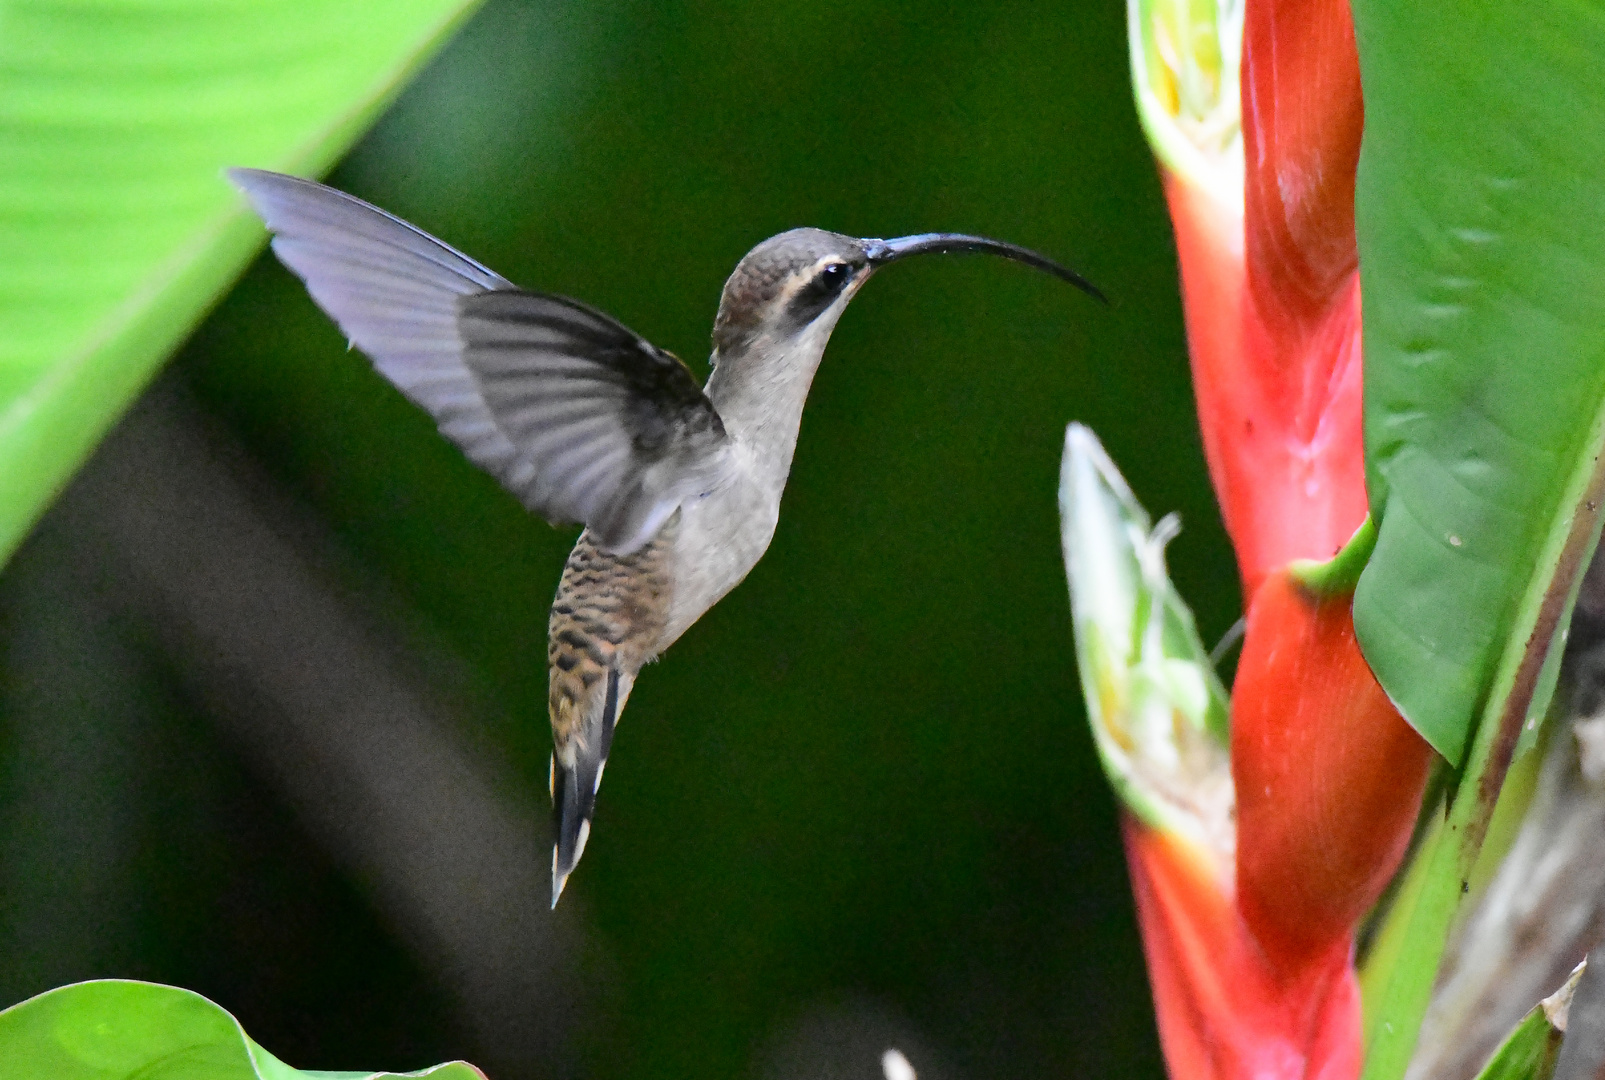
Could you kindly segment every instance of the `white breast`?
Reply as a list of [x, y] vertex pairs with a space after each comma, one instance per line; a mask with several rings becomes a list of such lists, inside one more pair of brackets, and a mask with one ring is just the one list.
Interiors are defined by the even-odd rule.
[[742, 580], [767, 550], [776, 528], [780, 502], [795, 452], [805, 400], [831, 331], [850, 292], [795, 337], [782, 341], [761, 337], [748, 344], [754, 353], [720, 358], [706, 388], [730, 438], [725, 466], [708, 492], [682, 503], [671, 569], [672, 599], [660, 653]]
[[783, 487], [754, 467], [747, 447], [733, 447], [731, 467], [723, 481], [705, 495], [682, 504], [671, 567], [672, 597], [666, 628], [657, 652], [664, 650], [710, 608], [745, 578], [768, 548], [777, 526], [780, 496]]

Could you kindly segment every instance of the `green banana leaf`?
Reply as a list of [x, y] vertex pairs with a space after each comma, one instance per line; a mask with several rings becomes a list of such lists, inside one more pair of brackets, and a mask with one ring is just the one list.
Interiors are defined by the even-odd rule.
[[1451, 920], [1462, 901], [1510, 762], [1545, 712], [1578, 579], [1598, 540], [1605, 477], [1605, 186], [1598, 180], [1605, 157], [1605, 10], [1595, 3], [1464, 5], [1356, 1], [1354, 13], [1367, 112], [1356, 201], [1364, 312], [1367, 477], [1378, 542], [1354, 600], [1357, 636], [1377, 676], [1409, 721], [1463, 774], [1441, 830], [1418, 856], [1427, 863], [1392, 975], [1373, 1007], [1380, 1018], [1366, 1054], [1367, 1080], [1403, 1076]]
[[199, 995], [178, 988], [136, 981], [98, 980], [54, 989], [0, 1012], [0, 1080], [241, 1080], [372, 1080], [392, 1076], [430, 1077], [434, 1080], [485, 1080], [481, 1071], [457, 1061], [405, 1074], [361, 1072], [306, 1072], [289, 1067], [252, 1041], [231, 1014]]
[[408, 77], [474, 5], [464, 0], [273, 0], [222, 4], [209, 0], [131, 0], [94, 4], [63, 0], [0, 0], [0, 327], [0, 560], [7, 556], [95, 443], [252, 255], [263, 235], [221, 173], [228, 165], [252, 165], [305, 173], [323, 170], [363, 131]]
[[1599, 453], [1605, 441], [1605, 190], [1599, 179], [1605, 155], [1605, 13], [1593, 3], [1479, 5], [1360, 3], [1354, 6], [1366, 105], [1366, 125], [1356, 198], [1364, 315], [1367, 470], [1379, 541], [1356, 597], [1356, 630], [1376, 674], [1412, 723], [1451, 763], [1463, 762], [1476, 717], [1513, 676], [1546, 603], [1559, 605], [1599, 526]]

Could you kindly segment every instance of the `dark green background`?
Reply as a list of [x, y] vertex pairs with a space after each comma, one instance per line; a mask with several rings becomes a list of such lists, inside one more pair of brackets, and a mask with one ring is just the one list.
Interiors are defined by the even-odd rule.
[[[748, 1076], [770, 1068], [771, 1046], [819, 1009], [868, 1002], [909, 1022], [934, 1055], [926, 1076], [1157, 1076], [1161, 1071], [1111, 799], [1099, 773], [1079, 702], [1054, 504], [1060, 444], [1069, 419], [1090, 423], [1150, 509], [1180, 511], [1189, 528], [1171, 550], [1174, 575], [1210, 638], [1235, 618], [1237, 582], [1209, 492], [1192, 415], [1172, 250], [1159, 185], [1130, 101], [1122, 5], [519, 3], [492, 0], [331, 179], [410, 219], [525, 285], [594, 302], [705, 373], [708, 332], [724, 276], [758, 239], [802, 223], [868, 236], [963, 229], [1027, 244], [1077, 266], [1115, 299], [1107, 310], [1051, 279], [990, 259], [924, 259], [880, 274], [840, 323], [815, 385], [774, 546], [749, 579], [640, 679], [614, 749], [589, 852], [569, 888], [590, 924], [583, 1020], [553, 1072], [600, 1078]], [[433, 982], [237, 752], [219, 738], [135, 625], [74, 615], [74, 584], [59, 568], [47, 525], [0, 580], [4, 719], [0, 719], [0, 997], [9, 1002], [76, 977], [123, 974], [189, 985], [232, 1009], [261, 1044], [302, 1068], [416, 1067], [445, 1057], [496, 1058], [451, 1019]], [[544, 616], [573, 533], [536, 522], [463, 460], [345, 344], [278, 264], [262, 259], [177, 358], [177, 377], [335, 530], [345, 546], [477, 670], [509, 721], [485, 731], [534, 787], [546, 787]], [[42, 766], [41, 740], [70, 727], [76, 796]], [[87, 872], [62, 854], [104, 848]]]

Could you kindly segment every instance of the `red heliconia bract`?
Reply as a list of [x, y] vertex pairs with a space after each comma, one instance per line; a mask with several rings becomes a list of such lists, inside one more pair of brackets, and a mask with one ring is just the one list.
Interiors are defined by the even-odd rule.
[[1351, 592], [1322, 598], [1285, 571], [1278, 571], [1259, 586], [1247, 619], [1254, 646], [1240, 660], [1233, 692], [1232, 763], [1238, 810], [1237, 898], [1239, 908], [1275, 968], [1294, 974], [1349, 938], [1355, 926], [1382, 893], [1401, 860], [1414, 825], [1432, 756], [1425, 743], [1400, 715], [1370, 672], [1355, 640]]
[[1167, 193], [1177, 237], [1194, 380], [1205, 450], [1227, 527], [1235, 546], [1247, 598], [1270, 571], [1296, 559], [1328, 559], [1351, 537], [1366, 515], [1361, 417], [1360, 315], [1354, 216], [1354, 187], [1362, 120], [1358, 62], [1347, 3], [1330, 0], [1249, 0], [1245, 18], [1242, 81], [1245, 181], [1242, 211], [1221, 204], [1182, 176], [1167, 176]]
[[1359, 1071], [1361, 1051], [1358, 1035], [1359, 991], [1351, 967], [1347, 940], [1337, 943], [1288, 974], [1270, 962], [1227, 891], [1198, 853], [1177, 839], [1129, 816], [1124, 824], [1126, 851], [1157, 1014], [1161, 1045], [1173, 1080], [1351, 1080]]
[[[1244, 218], [1184, 179], [1169, 175], [1166, 190], [1177, 241], [1189, 345], [1204, 448], [1228, 532], [1237, 553], [1246, 599], [1270, 571], [1295, 559], [1331, 557], [1356, 530], [1366, 513], [1361, 429], [1361, 381], [1358, 277], [1352, 274], [1324, 317], [1308, 325], [1266, 323], [1250, 293], [1244, 257]], [[1306, 363], [1283, 365], [1292, 352]]]
[[1329, 560], [1353, 536], [1367, 514], [1361, 417], [1361, 316], [1354, 215], [1355, 176], [1363, 121], [1358, 59], [1346, 0], [1247, 0], [1241, 85], [1245, 173], [1242, 205], [1227, 205], [1199, 179], [1168, 171], [1164, 183], [1176, 235], [1192, 364], [1205, 452], [1243, 580], [1247, 625], [1232, 702], [1232, 768], [1237, 797], [1236, 881], [1223, 882], [1199, 871], [1187, 853], [1145, 824], [1128, 823], [1127, 846], [1167, 1062], [1174, 1080], [1352, 1079], [1362, 1067], [1359, 995], [1351, 961], [1355, 927], [1398, 868], [1417, 815], [1432, 751], [1394, 710], [1353, 639], [1352, 592], [1318, 598], [1288, 571], [1295, 560]]

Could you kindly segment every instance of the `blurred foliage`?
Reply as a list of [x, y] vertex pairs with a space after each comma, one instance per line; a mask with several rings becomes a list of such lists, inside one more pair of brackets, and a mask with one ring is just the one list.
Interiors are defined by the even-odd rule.
[[218, 173], [228, 164], [246, 163], [295, 170], [326, 168], [363, 131], [398, 87], [465, 14], [464, 0], [378, 0], [361, 7], [339, 0], [285, 0], [221, 6], [202, 0], [97, 5], [46, 0], [0, 5], [0, 112], [7, 136], [0, 144], [0, 317], [6, 327], [0, 354], [0, 559], [10, 554], [48, 502], [250, 255], [254, 229]]
[[[588, 978], [601, 988], [587, 1015], [571, 1069], [598, 1078], [749, 1076], [774, 1046], [842, 1000], [868, 1000], [907, 1018], [962, 1076], [1156, 1076], [1161, 1068], [1112, 805], [1078, 700], [1054, 497], [1060, 444], [1069, 419], [1096, 429], [1146, 506], [1179, 510], [1188, 530], [1169, 549], [1178, 590], [1192, 602], [1207, 641], [1237, 616], [1237, 583], [1196, 438], [1168, 221], [1130, 98], [1124, 20], [1119, 6], [490, 2], [330, 179], [432, 231], [525, 286], [599, 305], [700, 371], [723, 277], [754, 243], [806, 223], [860, 235], [963, 229], [1026, 244], [1063, 259], [1116, 301], [1099, 309], [1060, 284], [995, 260], [927, 259], [878, 275], [836, 331], [811, 399], [774, 546], [744, 585], [717, 607], [637, 684], [583, 865], [566, 894], [591, 924]], [[386, 579], [480, 669], [514, 720], [486, 733], [545, 797], [545, 613], [573, 535], [534, 520], [462, 460], [309, 303], [298, 281], [261, 259], [179, 356], [179, 374]], [[188, 796], [161, 790], [159, 810], [109, 808], [144, 822], [134, 869], [88, 902], [83, 878], [35, 883], [36, 908], [58, 895], [113, 931], [8, 962], [19, 923], [0, 921], [0, 990], [11, 1001], [67, 979], [112, 972], [181, 983], [207, 993], [291, 1062], [398, 1061], [370, 1048], [407, 1039], [418, 1060], [482, 1059], [290, 823], [229, 786], [252, 781], [138, 662], [128, 685], [163, 719], [129, 730], [178, 732], [180, 771], [235, 778]], [[87, 755], [116, 713], [72, 681], [96, 675], [50, 651], [55, 638], [13, 623], [51, 612], [50, 552], [32, 549], [27, 576], [0, 583], [7, 632], [47, 639], [4, 658], [9, 703], [0, 737], [22, 741], [45, 716], [70, 717]], [[50, 832], [48, 806], [4, 841], [13, 882]], [[268, 934], [277, 993], [268, 993], [241, 967]], [[261, 884], [303, 875], [338, 901], [317, 902]], [[81, 796], [115, 805], [144, 783]], [[38, 772], [14, 768], [1, 783], [15, 794]], [[224, 928], [198, 915], [228, 895]], [[334, 1012], [305, 1009], [302, 995], [332, 998]]]

